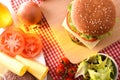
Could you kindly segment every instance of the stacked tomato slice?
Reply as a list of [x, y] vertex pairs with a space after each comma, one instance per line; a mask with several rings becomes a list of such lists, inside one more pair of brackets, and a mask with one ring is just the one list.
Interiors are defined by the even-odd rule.
[[0, 50], [5, 53], [13, 57], [19, 54], [23, 56], [24, 57], [31, 58], [35, 57], [40, 54], [40, 53], [42, 49], [42, 43], [39, 36], [35, 34], [31, 33], [24, 33], [21, 29], [17, 28], [8, 28], [10, 29], [6, 29], [0, 36]]

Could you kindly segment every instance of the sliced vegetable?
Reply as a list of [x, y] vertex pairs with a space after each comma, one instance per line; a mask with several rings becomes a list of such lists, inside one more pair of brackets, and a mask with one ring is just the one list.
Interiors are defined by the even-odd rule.
[[23, 31], [18, 28], [13, 28], [15, 29], [12, 28], [10, 29], [8, 29], [3, 32], [0, 37], [0, 50], [6, 53], [11, 56], [15, 56], [17, 54], [21, 53], [23, 50], [25, 45], [24, 36], [23, 38], [24, 34], [25, 33], [21, 32]]
[[22, 53], [20, 54], [24, 57], [29, 58], [33, 58], [40, 54], [42, 50], [42, 43], [40, 37], [37, 35], [32, 33], [28, 33], [24, 36], [25, 40], [25, 47]]

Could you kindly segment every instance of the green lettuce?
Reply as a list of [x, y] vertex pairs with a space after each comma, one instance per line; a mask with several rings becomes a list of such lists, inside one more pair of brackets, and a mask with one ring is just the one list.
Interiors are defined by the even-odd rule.
[[77, 77], [81, 75], [83, 75], [84, 79], [87, 80], [114, 80], [115, 73], [114, 68], [114, 66], [112, 60], [107, 57], [104, 56], [104, 58], [102, 55], [98, 55], [96, 56], [90, 58], [90, 59], [82, 61], [78, 66], [78, 69], [76, 75], [75, 73], [75, 77]]

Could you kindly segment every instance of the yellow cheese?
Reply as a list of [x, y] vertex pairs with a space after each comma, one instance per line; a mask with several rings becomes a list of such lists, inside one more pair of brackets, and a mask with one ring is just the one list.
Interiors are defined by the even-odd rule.
[[32, 60], [25, 58], [21, 57], [23, 56], [18, 55], [17, 54], [16, 59], [20, 61], [26, 65], [28, 66], [28, 72], [29, 72], [38, 79], [40, 80], [44, 80], [44, 79], [46, 76], [48, 71], [48, 67], [42, 64]]
[[0, 64], [4, 66], [9, 70], [18, 75], [21, 76], [26, 72], [28, 67], [15, 59], [9, 56], [4, 53], [0, 52]]

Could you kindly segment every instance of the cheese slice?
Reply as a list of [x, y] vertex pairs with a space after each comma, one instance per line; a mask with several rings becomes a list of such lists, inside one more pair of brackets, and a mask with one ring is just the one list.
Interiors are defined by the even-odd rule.
[[0, 64], [9, 70], [18, 75], [21, 76], [26, 72], [28, 67], [15, 59], [14, 58], [9, 56], [2, 52], [0, 52]]
[[70, 29], [67, 24], [66, 19], [67, 18], [65, 18], [62, 25], [65, 29], [73, 35], [78, 39], [87, 47], [90, 49], [93, 49], [100, 41], [101, 40], [97, 40], [93, 42], [86, 41], [83, 39], [77, 34]]
[[19, 61], [23, 63], [27, 66], [28, 66], [28, 72], [30, 73], [38, 79], [40, 80], [44, 80], [44, 79], [46, 76], [48, 71], [48, 67], [42, 64], [32, 60], [25, 58], [21, 57], [23, 56], [17, 55], [15, 58]]

